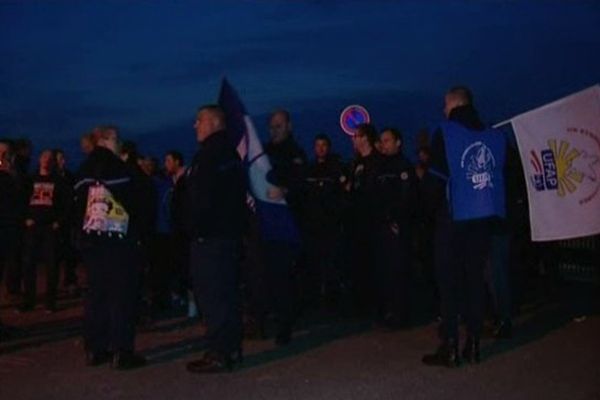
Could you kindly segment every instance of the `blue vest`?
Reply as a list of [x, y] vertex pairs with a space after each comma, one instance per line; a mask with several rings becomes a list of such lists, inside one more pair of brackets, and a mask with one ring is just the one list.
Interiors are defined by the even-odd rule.
[[173, 184], [171, 179], [167, 177], [160, 177], [156, 176], [152, 178], [158, 198], [157, 200], [156, 231], [162, 234], [167, 234], [171, 232], [171, 227], [172, 223], [171, 218], [171, 202], [173, 190]]
[[483, 131], [476, 131], [470, 130], [455, 122], [447, 121], [442, 123], [440, 127], [443, 133], [447, 159], [449, 170], [448, 191], [450, 211], [454, 221], [463, 221], [496, 216], [505, 218], [505, 186], [503, 170], [506, 156], [506, 140], [502, 132], [492, 129], [487, 129]]

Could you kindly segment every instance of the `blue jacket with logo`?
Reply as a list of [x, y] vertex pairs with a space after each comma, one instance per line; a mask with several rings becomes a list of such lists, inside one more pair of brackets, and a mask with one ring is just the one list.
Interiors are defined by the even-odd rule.
[[506, 147], [505, 138], [501, 132], [493, 129], [487, 129], [480, 131], [471, 130], [455, 122], [447, 121], [442, 123], [440, 127], [444, 140], [449, 171], [448, 182], [448, 198], [452, 220], [461, 221], [492, 217], [505, 217], [505, 185], [503, 172], [506, 156]]

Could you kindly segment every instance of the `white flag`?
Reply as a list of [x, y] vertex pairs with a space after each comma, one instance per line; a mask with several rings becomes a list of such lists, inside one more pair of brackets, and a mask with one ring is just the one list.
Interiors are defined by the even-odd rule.
[[527, 184], [530, 214], [532, 240], [537, 241], [557, 240], [592, 235], [600, 233], [600, 84], [529, 112], [520, 115], [512, 119], [512, 123], [519, 149]]

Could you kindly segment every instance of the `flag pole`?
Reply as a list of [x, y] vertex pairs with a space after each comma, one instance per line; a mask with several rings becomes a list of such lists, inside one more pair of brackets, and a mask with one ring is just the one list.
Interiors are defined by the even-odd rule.
[[502, 126], [512, 123], [512, 118], [501, 122], [494, 125], [493, 126], [494, 129], [496, 129]]

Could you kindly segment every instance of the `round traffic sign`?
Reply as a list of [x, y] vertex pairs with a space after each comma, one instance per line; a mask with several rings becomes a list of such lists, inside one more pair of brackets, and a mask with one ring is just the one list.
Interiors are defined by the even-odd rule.
[[357, 127], [361, 124], [370, 122], [370, 116], [367, 110], [363, 106], [355, 104], [347, 107], [343, 110], [340, 116], [340, 125], [343, 131], [352, 137], [356, 132]]

